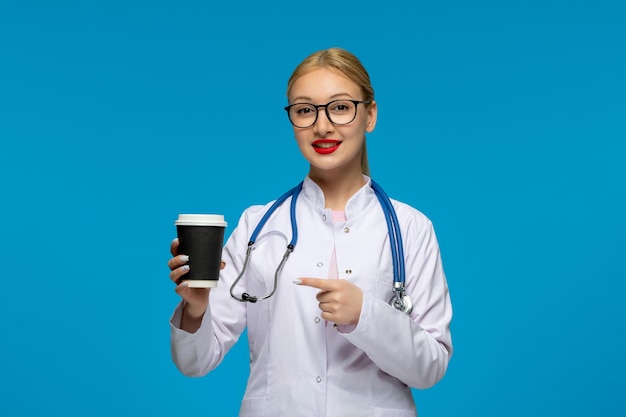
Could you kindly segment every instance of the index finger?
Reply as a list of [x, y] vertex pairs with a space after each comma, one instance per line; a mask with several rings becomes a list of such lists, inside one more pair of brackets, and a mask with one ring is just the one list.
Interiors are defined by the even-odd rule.
[[178, 254], [179, 239], [177, 238], [175, 238], [171, 243], [170, 250], [170, 254], [171, 252], [172, 256], [177, 256]]
[[317, 278], [298, 278], [293, 281], [294, 284], [302, 286], [306, 286], [319, 289], [325, 291], [330, 291], [335, 289], [336, 280], [323, 279]]

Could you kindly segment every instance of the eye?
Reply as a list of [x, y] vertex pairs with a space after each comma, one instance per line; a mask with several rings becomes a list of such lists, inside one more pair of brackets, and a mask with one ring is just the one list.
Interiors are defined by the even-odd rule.
[[294, 105], [291, 109], [292, 114], [296, 115], [299, 117], [303, 117], [310, 116], [315, 114], [315, 109], [312, 105], [308, 104], [296, 104], [298, 105]]
[[353, 109], [354, 105], [352, 102], [348, 101], [335, 101], [330, 104], [329, 109], [332, 113], [337, 114], [349, 113]]

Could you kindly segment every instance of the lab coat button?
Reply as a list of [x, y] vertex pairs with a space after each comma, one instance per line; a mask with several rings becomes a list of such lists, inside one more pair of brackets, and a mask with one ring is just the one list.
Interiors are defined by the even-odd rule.
[[320, 318], [319, 317], [315, 317], [314, 321], [316, 322], [314, 323], [319, 323], [320, 322]]
[[349, 233], [350, 231], [351, 230], [347, 227], [344, 228], [344, 233]]
[[318, 376], [316, 379], [316, 382], [319, 383], [322, 381], [322, 378]]
[[352, 270], [350, 269], [348, 269], [344, 272], [348, 275], [352, 273]]
[[323, 265], [323, 263], [322, 262], [318, 262], [317, 265], [317, 267], [322, 267]]
[[325, 221], [326, 221], [327, 218], [326, 215], [323, 215], [322, 217], [324, 222]]

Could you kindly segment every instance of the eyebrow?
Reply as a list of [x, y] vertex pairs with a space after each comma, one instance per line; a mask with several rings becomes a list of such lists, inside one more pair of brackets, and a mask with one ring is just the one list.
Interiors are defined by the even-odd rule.
[[[343, 93], [338, 93], [331, 96], [330, 97], [330, 101], [332, 101], [335, 99], [345, 96], [352, 98], [353, 98], [350, 94], [346, 92], [341, 92]], [[295, 102], [299, 100], [305, 100], [312, 101], [312, 98], [307, 96], [296, 96], [298, 97], [294, 97], [293, 102]]]

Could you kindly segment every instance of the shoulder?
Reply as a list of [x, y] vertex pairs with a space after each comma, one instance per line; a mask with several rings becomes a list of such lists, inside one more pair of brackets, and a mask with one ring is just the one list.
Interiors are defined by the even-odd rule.
[[269, 208], [272, 204], [274, 202], [270, 202], [266, 204], [264, 204], [252, 205], [245, 209], [242, 215], [242, 217], [255, 217], [260, 215], [262, 216]]
[[[272, 200], [264, 204], [252, 205], [245, 209], [240, 218], [239, 223], [240, 225], [245, 224], [252, 224], [254, 228], [269, 211], [271, 207], [275, 204], [276, 200]], [[279, 206], [274, 208], [273, 212], [271, 214], [270, 219], [275, 217], [282, 212], [284, 207], [289, 208], [289, 199]]]
[[435, 230], [432, 221], [423, 213], [417, 209], [405, 203], [391, 199], [392, 203], [396, 212], [403, 238], [405, 244], [410, 245], [416, 243], [420, 245], [438, 245]]
[[401, 202], [397, 200], [391, 199], [392, 204], [396, 212], [398, 219], [401, 224], [406, 222], [418, 228], [432, 228], [432, 223], [430, 219], [423, 213], [417, 209], [405, 203]]
[[271, 206], [274, 201], [272, 201], [266, 204], [262, 204], [254, 205], [250, 206], [244, 210], [240, 218], [240, 223], [245, 222], [245, 223], [250, 222], [258, 222]]

